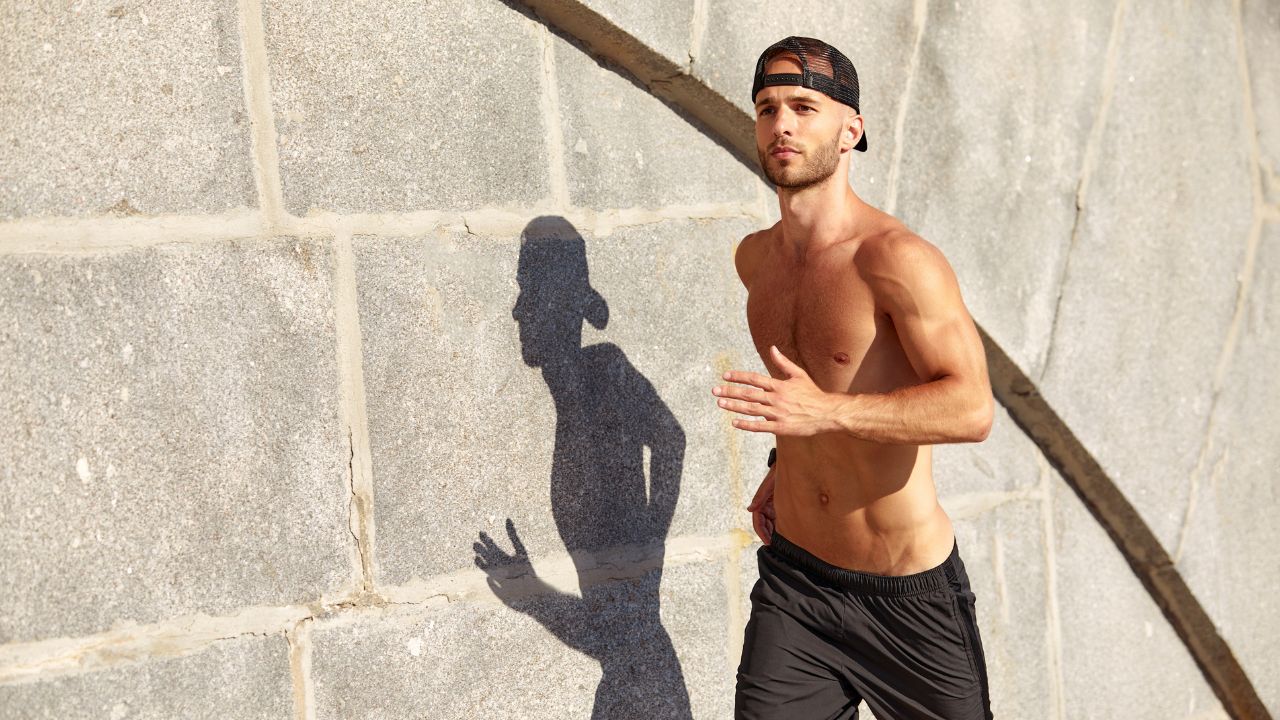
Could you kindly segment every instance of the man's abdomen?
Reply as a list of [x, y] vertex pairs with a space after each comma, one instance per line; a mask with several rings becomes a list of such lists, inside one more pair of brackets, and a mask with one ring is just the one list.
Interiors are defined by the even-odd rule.
[[955, 539], [950, 521], [938, 503], [931, 475], [931, 447], [879, 445], [852, 440], [863, 447], [850, 448], [850, 441], [842, 438], [838, 448], [822, 448], [833, 440], [808, 438], [798, 442], [793, 437], [788, 443], [780, 442], [774, 493], [778, 530], [794, 543], [831, 564], [853, 570], [886, 575], [905, 575], [933, 568], [946, 559]]

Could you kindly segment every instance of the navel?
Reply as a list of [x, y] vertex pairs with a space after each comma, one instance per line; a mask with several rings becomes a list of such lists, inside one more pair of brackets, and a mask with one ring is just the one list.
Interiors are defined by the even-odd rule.
[[839, 364], [844, 365], [850, 363], [850, 358], [846, 353], [842, 352], [837, 352], [834, 356], [834, 360]]

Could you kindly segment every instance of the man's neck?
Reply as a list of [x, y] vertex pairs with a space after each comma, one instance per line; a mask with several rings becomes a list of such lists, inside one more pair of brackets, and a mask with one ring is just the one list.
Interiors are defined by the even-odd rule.
[[824, 182], [801, 189], [778, 188], [782, 233], [785, 242], [794, 246], [801, 253], [821, 249], [850, 237], [860, 201], [848, 183], [847, 175], [838, 171]]

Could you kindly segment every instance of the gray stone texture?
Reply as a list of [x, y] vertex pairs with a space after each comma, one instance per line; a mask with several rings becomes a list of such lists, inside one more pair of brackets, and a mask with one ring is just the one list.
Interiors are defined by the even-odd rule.
[[1277, 661], [1276, 638], [1280, 636], [1280, 619], [1274, 594], [1280, 583], [1280, 564], [1275, 561], [1275, 548], [1280, 547], [1280, 532], [1274, 518], [1280, 499], [1275, 472], [1280, 463], [1273, 412], [1280, 407], [1280, 380], [1276, 379], [1275, 362], [1280, 355], [1280, 224], [1265, 224], [1238, 342], [1226, 375], [1210, 432], [1212, 442], [1196, 475], [1196, 490], [1189, 512], [1178, 567], [1219, 628], [1273, 716], [1280, 716], [1280, 679], [1275, 671]]
[[1221, 713], [1221, 706], [1176, 634], [1104, 531], [1055, 471], [1053, 479], [1053, 514], [1057, 596], [1060, 609], [1065, 708], [1068, 716], [1107, 720], [1128, 718], [1205, 717], [1209, 712]]
[[686, 68], [689, 64], [694, 20], [695, 3], [688, 0], [652, 0], [642, 3], [625, 0], [584, 0], [583, 4], [600, 14], [675, 64]]
[[918, 69], [905, 117], [896, 213], [911, 229], [942, 249], [955, 269], [969, 310], [1027, 372], [1038, 372], [1052, 328], [1060, 280], [1076, 216], [1076, 196], [1091, 128], [1102, 98], [1102, 80], [1115, 3], [1101, 1], [1036, 5], [1010, 0], [990, 2], [930, 2]]
[[550, 194], [544, 109], [543, 28], [504, 3], [448, 0], [426, 4], [404, 0], [371, 4], [283, 0], [265, 3], [264, 12], [282, 186], [287, 208], [296, 215], [317, 208], [339, 212], [382, 212], [532, 205]]
[[347, 444], [337, 422], [337, 378], [328, 245], [317, 241], [285, 238], [195, 245], [175, 244], [90, 257], [29, 255], [0, 256], [0, 416], [11, 418], [0, 429], [0, 546], [7, 549], [0, 576], [0, 643], [90, 634], [127, 620], [143, 623], [195, 613], [226, 614], [246, 605], [282, 605], [314, 600], [349, 583], [352, 571], [347, 523]]
[[1254, 116], [1260, 149], [1259, 163], [1262, 175], [1264, 197], [1267, 203], [1280, 207], [1280, 63], [1275, 62], [1280, 56], [1280, 5], [1271, 0], [1241, 0], [1242, 28], [1245, 37], [1244, 48], [1252, 95]]
[[572, 44], [557, 37], [553, 41], [569, 198], [572, 205], [600, 208], [723, 202], [750, 202], [757, 198], [759, 179], [700, 128], [646, 91], [620, 69], [605, 67]]
[[629, 717], [640, 707], [649, 718], [717, 718], [731, 716], [734, 664], [726, 658], [725, 589], [721, 562], [670, 567], [637, 578], [584, 588], [581, 595], [558, 593], [510, 601], [509, 607], [480, 603], [453, 604], [434, 610], [381, 615], [318, 626], [313, 635], [313, 670], [317, 718], [524, 718], [573, 719], [594, 717]]
[[0, 685], [0, 714], [7, 720], [169, 720], [173, 718], [244, 719], [277, 720], [292, 716], [293, 707], [288, 644], [282, 635], [242, 637], [220, 641], [196, 653], [179, 657], [158, 657], [142, 663], [123, 665], [88, 674], [65, 676], [30, 684]]
[[380, 580], [392, 585], [472, 566], [472, 545], [482, 530], [511, 548], [504, 525], [509, 516], [533, 558], [655, 542], [682, 535], [718, 535], [746, 523], [746, 514], [730, 504], [744, 457], [748, 482], [768, 451], [766, 438], [735, 436], [709, 393], [725, 367], [756, 367], [742, 311], [745, 295], [732, 267], [731, 245], [751, 227], [745, 219], [708, 222], [679, 221], [618, 229], [608, 238], [584, 237], [563, 221], [533, 222], [522, 240], [444, 234], [402, 239], [356, 238], [355, 246], [376, 505]]
[[1013, 421], [1002, 405], [996, 402], [992, 427], [987, 439], [980, 443], [941, 444], [933, 446], [933, 476], [941, 503], [946, 510], [950, 498], [969, 498], [975, 495], [1019, 491], [1040, 484], [1042, 470], [1036, 459], [1039, 450]]
[[850, 178], [861, 199], [882, 208], [887, 196], [897, 119], [909, 75], [910, 62], [916, 36], [912, 3], [890, 0], [850, 3], [833, 3], [811, 0], [783, 3], [772, 0], [707, 0], [707, 24], [701, 54], [694, 60], [693, 74], [754, 117], [750, 90], [756, 62], [763, 49], [789, 35], [817, 37], [832, 43], [850, 58], [858, 72], [861, 94], [859, 111], [863, 115], [868, 141], [868, 152], [854, 152]]
[[44, 0], [0, 5], [0, 121], [0, 219], [65, 215], [200, 213], [256, 204], [235, 3], [230, 0], [195, 0], [178, 4], [126, 5], [113, 0], [72, 3]]
[[975, 517], [956, 520], [954, 524], [958, 547], [977, 600], [976, 610], [987, 667], [993, 714], [997, 717], [1018, 718], [1053, 717], [1055, 649], [1048, 636], [1053, 627], [1048, 612], [1049, 591], [1042, 503], [1040, 497], [1005, 503]]
[[[1166, 548], [1175, 547], [1188, 496], [1189, 479], [1205, 436], [1214, 372], [1233, 314], [1251, 218], [1248, 141], [1244, 136], [1234, 20], [1228, 2], [1159, 7], [1139, 3], [1129, 7], [1119, 41], [1116, 84], [1075, 245], [1070, 252], [1056, 324], [1040, 385], [1042, 393], [1130, 499]], [[1183, 141], [1189, 127], [1195, 127], [1194, 138]]]

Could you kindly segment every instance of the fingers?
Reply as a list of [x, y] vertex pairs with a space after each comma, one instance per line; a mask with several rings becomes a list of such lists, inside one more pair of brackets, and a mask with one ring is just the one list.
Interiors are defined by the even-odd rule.
[[758, 403], [733, 400], [723, 398], [718, 401], [718, 407], [745, 415], [764, 417], [770, 419], [776, 419], [771, 410], [766, 406]]
[[788, 377], [807, 376], [807, 373], [783, 354], [774, 344], [770, 346], [771, 355], [778, 367], [783, 370]]
[[509, 537], [513, 544], [514, 550], [514, 555], [526, 558], [528, 554], [516, 531], [513, 521], [509, 518], [506, 519], [506, 529]]
[[773, 390], [775, 386], [775, 380], [769, 376], [747, 371], [730, 370], [724, 373], [723, 378], [730, 382], [753, 386], [768, 391]]
[[771, 540], [774, 525], [774, 521], [759, 514], [753, 514], [752, 522], [754, 530], [763, 543], [767, 545]]
[[749, 420], [736, 418], [731, 421], [734, 428], [752, 432], [761, 432], [776, 433], [781, 427], [778, 422], [771, 420]]
[[712, 394], [718, 397], [765, 404], [769, 404], [769, 394], [766, 392], [754, 387], [739, 385], [725, 385], [712, 387]]

